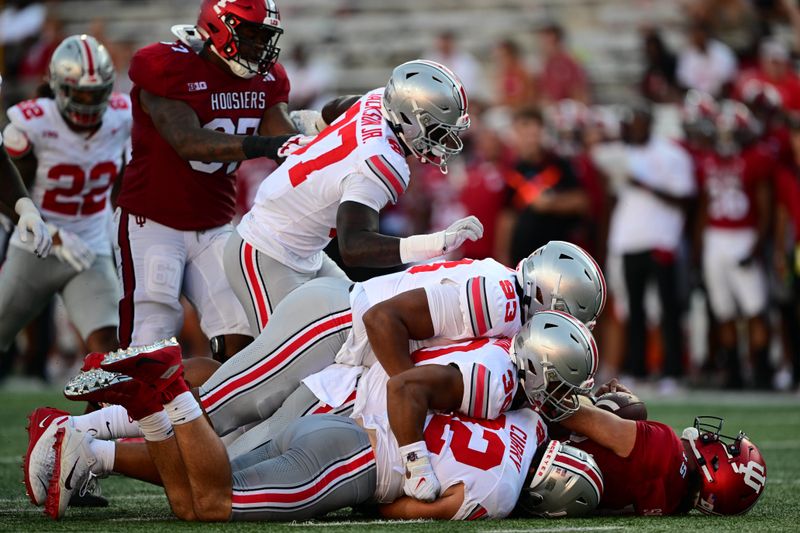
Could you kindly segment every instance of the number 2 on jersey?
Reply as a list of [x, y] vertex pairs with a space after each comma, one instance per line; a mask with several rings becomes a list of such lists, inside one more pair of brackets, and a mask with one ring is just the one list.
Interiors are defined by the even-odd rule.
[[[426, 443], [430, 452], [440, 455], [446, 442], [445, 435], [448, 425], [452, 434], [450, 449], [454, 457], [459, 463], [485, 471], [495, 467], [502, 463], [506, 448], [502, 439], [495, 431], [501, 429], [505, 423], [505, 416], [501, 416], [496, 420], [467, 419], [471, 422], [478, 425], [479, 434], [457, 417], [444, 415], [434, 415], [430, 421], [424, 432]], [[473, 442], [481, 449], [477, 449], [471, 446]]]
[[53, 166], [47, 174], [48, 188], [43, 197], [41, 206], [42, 210], [69, 216], [81, 215], [86, 216], [101, 212], [106, 206], [108, 189], [119, 171], [116, 165], [110, 160], [96, 164], [89, 172], [88, 178], [91, 185], [96, 185], [84, 193], [87, 177], [84, 169], [76, 165], [62, 164]]

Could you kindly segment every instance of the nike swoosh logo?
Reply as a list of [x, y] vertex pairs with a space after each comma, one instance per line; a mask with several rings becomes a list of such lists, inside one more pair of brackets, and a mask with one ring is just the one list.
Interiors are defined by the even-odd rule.
[[110, 421], [106, 421], [105, 424], [106, 424], [109, 435], [113, 435], [112, 434], [111, 428]]
[[65, 486], [66, 490], [72, 490], [73, 488], [71, 484], [73, 474], [78, 463], [78, 461], [76, 461], [73, 466], [70, 472], [65, 481]]
[[426, 478], [424, 477], [420, 479], [416, 487], [416, 489], [419, 489], [422, 484], [426, 481]]
[[48, 415], [38, 423], [39, 427], [40, 428], [44, 428], [46, 427], [45, 424], [47, 421], [52, 415]]

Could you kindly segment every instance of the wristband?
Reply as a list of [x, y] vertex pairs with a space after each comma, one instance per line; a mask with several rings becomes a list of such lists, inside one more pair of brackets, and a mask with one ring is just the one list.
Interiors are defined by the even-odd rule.
[[429, 454], [425, 441], [418, 441], [411, 444], [406, 445], [399, 448], [400, 455], [406, 463], [416, 461], [422, 458], [427, 458]]
[[430, 234], [416, 235], [400, 239], [399, 247], [400, 259], [403, 264], [431, 259], [440, 256], [444, 253], [441, 232], [434, 234]]
[[267, 137], [254, 135], [245, 137], [242, 143], [242, 149], [247, 159], [251, 159], [261, 157], [267, 157], [274, 160], [278, 158], [278, 151], [285, 142], [294, 135], [286, 135]]

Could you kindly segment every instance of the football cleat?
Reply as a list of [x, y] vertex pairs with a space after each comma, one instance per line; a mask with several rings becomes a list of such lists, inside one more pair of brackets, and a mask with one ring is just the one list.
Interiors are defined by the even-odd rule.
[[91, 370], [100, 368], [101, 363], [103, 360], [106, 354], [98, 352], [92, 352], [85, 356], [83, 365], [80, 370], [84, 372]]
[[69, 422], [69, 412], [49, 407], [35, 409], [29, 416], [27, 429], [29, 437], [28, 447], [23, 460], [24, 483], [28, 497], [34, 505], [40, 506], [44, 504], [46, 498], [48, 485], [53, 471], [55, 455], [53, 448], [56, 431]]
[[149, 345], [114, 351], [106, 355], [101, 364], [101, 368], [107, 371], [121, 373], [136, 379], [151, 386], [160, 392], [182, 375], [182, 357], [181, 348], [174, 337]]
[[126, 375], [106, 371], [102, 369], [97, 369], [81, 373], [70, 380], [65, 387], [64, 394], [69, 399], [79, 401], [86, 401], [119, 405], [125, 408], [132, 419], [137, 420], [162, 409], [161, 395], [151, 387]]
[[97, 460], [91, 451], [89, 444], [93, 438], [89, 435], [68, 425], [60, 428], [56, 431], [53, 449], [55, 453], [54, 468], [48, 487], [45, 505], [45, 514], [56, 520], [62, 517], [65, 513], [71, 498], [76, 493], [80, 494], [88, 491], [94, 477], [90, 470]]

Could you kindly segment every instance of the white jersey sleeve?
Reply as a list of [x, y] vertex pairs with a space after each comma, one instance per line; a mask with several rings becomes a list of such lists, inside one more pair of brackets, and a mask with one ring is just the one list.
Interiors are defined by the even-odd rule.
[[462, 402], [458, 412], [471, 417], [483, 419], [495, 419], [509, 408], [517, 389], [518, 381], [515, 377], [515, 368], [509, 355], [510, 339], [498, 339], [487, 344], [474, 356], [458, 357], [449, 364], [456, 367], [460, 371], [463, 382], [463, 391]]
[[404, 157], [399, 154], [399, 145], [393, 149], [387, 150], [385, 143], [365, 146], [366, 155], [360, 167], [361, 172], [375, 183], [381, 186], [390, 199], [391, 203], [395, 204], [408, 187], [410, 180], [410, 171]]
[[519, 300], [513, 283], [507, 275], [498, 279], [496, 276], [488, 276], [480, 275], [469, 279], [460, 287], [460, 299], [463, 318], [466, 327], [473, 337], [511, 337], [516, 334], [521, 326]]
[[36, 137], [37, 130], [29, 121], [39, 118], [28, 113], [29, 119], [23, 113], [23, 109], [27, 110], [31, 109], [25, 101], [8, 109], [7, 114], [10, 121], [4, 130], [5, 144], [6, 149], [10, 156], [14, 158], [19, 158], [29, 153], [33, 147], [33, 143], [28, 135]]
[[373, 180], [360, 173], [353, 173], [346, 177], [343, 183], [343, 191], [340, 203], [349, 201], [358, 203], [366, 206], [378, 212], [380, 212], [386, 204], [393, 200], [384, 187]]

